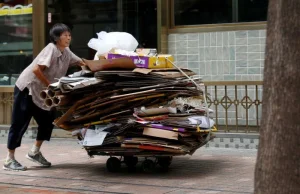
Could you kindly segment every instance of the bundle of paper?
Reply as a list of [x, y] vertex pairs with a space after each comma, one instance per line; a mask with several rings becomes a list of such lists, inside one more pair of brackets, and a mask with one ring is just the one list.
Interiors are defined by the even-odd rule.
[[79, 77], [65, 78], [61, 78], [59, 83], [52, 84], [48, 91], [43, 91], [42, 97], [48, 99], [48, 93], [52, 94], [51, 98], [59, 96], [62, 103], [52, 103], [56, 108], [63, 111], [63, 115], [55, 120], [54, 124], [64, 130], [73, 131], [73, 134], [78, 136], [83, 146], [90, 155], [97, 154], [102, 154], [121, 155], [130, 153], [136, 155], [176, 155], [193, 154], [195, 150], [204, 145], [213, 137], [211, 131], [215, 130], [213, 121], [209, 116], [209, 112], [204, 102], [203, 91], [200, 89], [203, 84], [201, 78], [191, 78], [195, 73], [187, 69], [178, 70], [173, 68], [163, 69], [145, 69], [138, 68], [131, 70], [108, 70], [95, 72], [93, 77], [84, 77], [81, 73]]

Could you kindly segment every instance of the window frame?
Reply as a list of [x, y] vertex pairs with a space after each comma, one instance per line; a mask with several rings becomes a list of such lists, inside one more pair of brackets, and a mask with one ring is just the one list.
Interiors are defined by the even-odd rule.
[[175, 11], [174, 0], [169, 0], [169, 4], [168, 6], [170, 11], [168, 12], [170, 13], [169, 18], [169, 33], [189, 33], [206, 32], [225, 31], [229, 31], [250, 30], [259, 30], [266, 29], [267, 21], [251, 22], [237, 22], [238, 16], [238, 10], [237, 8], [238, 4], [238, 0], [232, 0], [233, 2], [233, 10], [232, 14], [234, 23], [207, 24], [187, 25], [175, 25]]

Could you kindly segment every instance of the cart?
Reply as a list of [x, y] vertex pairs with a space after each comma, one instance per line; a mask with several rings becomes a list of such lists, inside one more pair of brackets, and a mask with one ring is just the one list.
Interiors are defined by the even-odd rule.
[[99, 147], [95, 149], [91, 147], [85, 147], [87, 152], [90, 157], [99, 156], [109, 156], [106, 162], [106, 167], [109, 172], [116, 172], [120, 171], [122, 163], [124, 163], [130, 171], [134, 170], [139, 161], [139, 158], [144, 158], [144, 159], [141, 165], [141, 171], [148, 173], [153, 172], [156, 166], [160, 166], [163, 170], [167, 170], [173, 161], [173, 157], [178, 156], [182, 156], [188, 154], [192, 154], [199, 148], [203, 146], [214, 137], [211, 132], [218, 130], [214, 127], [213, 129], [209, 131], [206, 138], [203, 143], [189, 153], [184, 152], [180, 153], [164, 153], [160, 151], [153, 151], [137, 149], [132, 149], [117, 147]]

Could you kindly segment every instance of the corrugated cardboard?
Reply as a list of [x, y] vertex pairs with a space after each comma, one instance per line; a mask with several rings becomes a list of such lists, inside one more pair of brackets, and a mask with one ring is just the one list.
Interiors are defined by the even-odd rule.
[[[166, 55], [148, 56], [127, 56], [119, 54], [109, 53], [107, 57], [109, 59], [129, 58], [131, 59], [136, 66], [136, 67], [143, 68], [155, 69], [166, 68], [173, 68], [173, 65], [170, 61], [175, 62], [174, 61], [174, 57], [171, 55]], [[171, 60], [169, 61], [167, 60]]]
[[145, 127], [143, 131], [143, 135], [147, 135], [150, 136], [163, 138], [170, 139], [178, 140], [178, 134], [177, 132], [162, 130], [163, 129], [158, 129], [149, 127]]

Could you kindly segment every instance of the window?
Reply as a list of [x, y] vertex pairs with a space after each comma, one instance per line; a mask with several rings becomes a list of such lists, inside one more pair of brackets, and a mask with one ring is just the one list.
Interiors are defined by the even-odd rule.
[[61, 22], [69, 26], [72, 32], [72, 41], [70, 47], [73, 52], [78, 56], [88, 59], [93, 59], [95, 54], [94, 50], [88, 48], [87, 44], [91, 38], [97, 37], [96, 33], [103, 31], [109, 32], [120, 31], [127, 32], [133, 35], [139, 43], [139, 47], [152, 48], [157, 48], [157, 25], [156, 0], [47, 0], [47, 8], [48, 16], [51, 16], [50, 20], [48, 19], [46, 32], [48, 32], [51, 26], [56, 23]]
[[2, 0], [0, 3], [0, 85], [14, 85], [15, 82], [18, 76], [22, 71], [26, 67], [31, 63], [32, 59], [32, 7], [31, 0]]
[[213, 24], [227, 23], [248, 22], [266, 21], [267, 15], [268, 0], [184, 0], [186, 1], [178, 0], [173, 0], [174, 16], [173, 25], [178, 26], [190, 25]]

